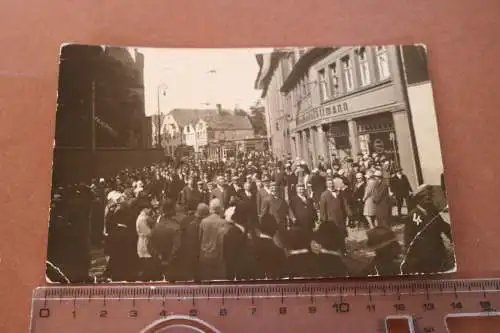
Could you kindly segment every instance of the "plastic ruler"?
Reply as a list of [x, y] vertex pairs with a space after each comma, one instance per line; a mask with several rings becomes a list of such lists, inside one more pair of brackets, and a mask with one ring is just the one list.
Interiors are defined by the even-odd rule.
[[288, 281], [284, 283], [268, 284], [181, 285], [93, 286], [78, 287], [72, 286], [40, 287], [35, 290], [33, 300], [30, 333], [93, 332], [148, 333], [157, 332], [325, 332], [388, 332], [387, 325], [396, 318], [408, 323], [408, 332], [438, 333], [447, 331], [447, 323], [455, 317], [480, 316], [485, 317], [498, 316], [497, 307], [500, 308], [500, 279], [478, 280], [366, 280], [304, 283]]

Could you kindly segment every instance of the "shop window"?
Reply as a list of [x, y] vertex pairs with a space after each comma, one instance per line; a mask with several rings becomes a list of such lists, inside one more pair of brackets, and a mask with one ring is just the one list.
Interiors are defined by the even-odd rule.
[[389, 78], [390, 74], [388, 59], [388, 54], [386, 46], [376, 46], [376, 51], [377, 67], [379, 75], [379, 79], [382, 80]]
[[343, 71], [344, 77], [344, 82], [345, 90], [347, 91], [351, 91], [354, 89], [353, 74], [352, 62], [349, 56], [345, 56], [347, 57], [342, 58]]
[[325, 70], [323, 69], [319, 71], [318, 72], [318, 80], [320, 96], [321, 101], [328, 99], [328, 95], [326, 77]]
[[329, 70], [330, 88], [330, 92], [332, 97], [334, 97], [338, 96], [340, 92], [338, 71], [337, 68], [336, 63], [333, 63], [328, 66]]
[[357, 51], [358, 57], [359, 70], [360, 72], [361, 84], [362, 86], [366, 86], [370, 84], [371, 82], [370, 71], [366, 48], [362, 47]]

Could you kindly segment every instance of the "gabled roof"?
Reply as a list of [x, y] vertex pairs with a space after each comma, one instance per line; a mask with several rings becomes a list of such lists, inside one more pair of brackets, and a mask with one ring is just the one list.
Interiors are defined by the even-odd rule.
[[[201, 118], [208, 116], [217, 114], [217, 109], [173, 109], [167, 114], [173, 117], [179, 127], [183, 127], [192, 122], [197, 122]], [[222, 111], [227, 111], [226, 109]]]
[[233, 115], [227, 114], [219, 115], [215, 114], [217, 115], [212, 115], [201, 118], [206, 122], [208, 127], [212, 129], [221, 130], [252, 130], [253, 128], [249, 119], [247, 116]]

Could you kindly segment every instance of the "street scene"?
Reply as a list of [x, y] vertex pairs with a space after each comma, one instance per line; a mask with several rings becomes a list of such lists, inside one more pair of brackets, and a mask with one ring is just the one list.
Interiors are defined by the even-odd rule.
[[402, 45], [244, 49], [165, 49], [80, 45], [69, 44], [61, 48], [46, 275], [49, 282], [67, 283], [227, 281], [330, 278], [447, 273], [457, 271], [432, 89], [427, 68], [427, 48], [423, 45]]

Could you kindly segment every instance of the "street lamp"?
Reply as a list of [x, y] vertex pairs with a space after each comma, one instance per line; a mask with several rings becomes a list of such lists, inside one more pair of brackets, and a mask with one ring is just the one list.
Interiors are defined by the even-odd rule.
[[161, 135], [161, 123], [162, 121], [160, 103], [160, 94], [161, 94], [166, 97], [166, 91], [168, 88], [167, 84], [162, 83], [157, 86], [157, 148], [162, 148]]

